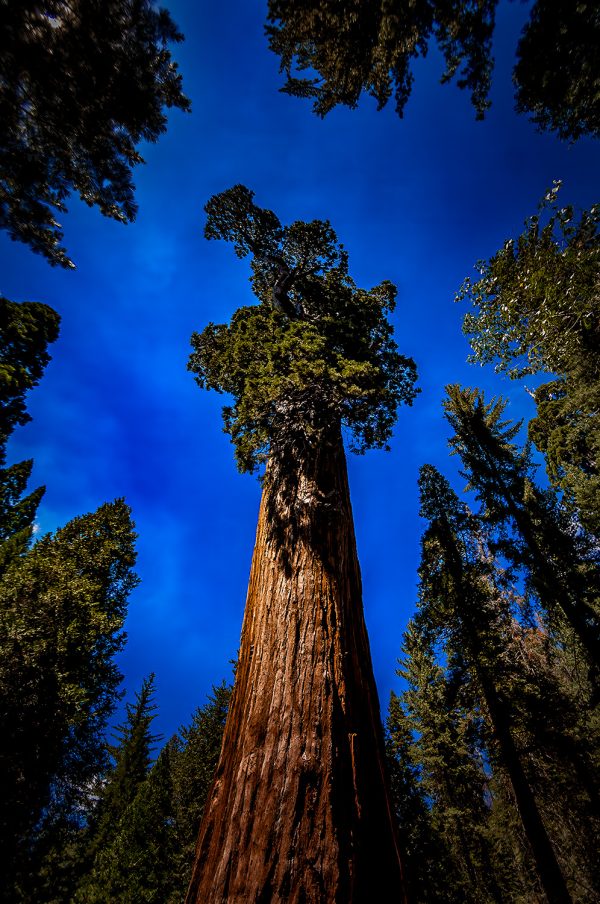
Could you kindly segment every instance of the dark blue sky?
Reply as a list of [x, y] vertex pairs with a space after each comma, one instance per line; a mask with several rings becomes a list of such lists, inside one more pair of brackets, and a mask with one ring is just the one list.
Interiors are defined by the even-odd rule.
[[510, 74], [515, 45], [530, 4], [500, 2], [496, 35], [493, 105], [484, 122], [476, 122], [468, 96], [453, 85], [440, 86], [441, 60], [435, 51], [415, 66], [415, 88], [401, 121], [391, 107], [379, 112], [367, 97], [356, 111], [336, 110], [321, 122], [304, 102], [279, 93], [278, 59], [269, 52], [263, 33], [265, 3], [234, 0], [226, 4], [170, 0], [166, 4], [187, 40], [175, 49], [193, 114], [172, 113], [167, 134], [143, 152], [148, 164], [137, 169], [138, 220], [128, 227], [108, 221], [73, 198], [63, 222], [67, 249], [77, 265], [76, 272], [54, 269], [26, 248], [0, 236], [1, 290], [11, 300], [40, 300], [52, 305], [62, 316], [62, 330], [44, 379], [28, 400], [33, 423], [19, 430], [10, 444], [11, 459], [35, 457], [34, 481], [48, 487], [39, 515], [40, 532], [48, 531], [116, 496], [125, 496], [133, 510], [138, 532], [140, 587], [131, 598], [127, 646], [120, 659], [128, 695], [151, 670], [157, 675], [158, 728], [168, 737], [203, 701], [212, 684], [230, 675], [229, 661], [237, 652], [260, 493], [257, 480], [237, 474], [229, 441], [221, 431], [221, 397], [199, 391], [186, 369], [190, 335], [210, 321], [223, 322], [241, 305], [251, 303], [248, 262], [236, 259], [231, 246], [202, 239], [203, 205], [211, 195], [241, 181], [256, 192], [256, 203], [274, 210], [282, 220], [329, 218], [350, 255], [350, 271], [357, 284], [366, 288], [390, 278], [400, 289], [394, 321], [399, 349], [417, 360], [421, 391], [412, 409], [401, 410], [390, 453], [372, 452], [348, 461], [368, 628], [382, 707], [400, 683], [394, 672], [403, 630], [414, 606], [420, 531], [416, 485], [418, 466], [431, 461], [452, 477], [457, 467], [446, 451], [447, 430], [440, 411], [444, 384], [457, 381], [510, 395], [513, 417], [529, 415], [529, 399], [521, 386], [465, 363], [468, 348], [460, 329], [462, 312], [452, 297], [477, 260], [493, 254], [508, 236], [516, 234], [554, 179], [564, 179], [563, 200], [587, 207], [595, 201], [598, 143], [583, 141], [570, 148], [514, 114]]

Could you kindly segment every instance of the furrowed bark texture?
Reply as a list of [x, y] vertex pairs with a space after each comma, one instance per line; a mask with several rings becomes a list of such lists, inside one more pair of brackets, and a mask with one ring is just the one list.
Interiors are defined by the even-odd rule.
[[317, 444], [271, 456], [261, 505], [244, 621], [236, 682], [214, 786], [205, 808], [187, 904], [248, 904], [278, 902], [289, 904], [380, 904], [405, 901], [395, 825], [386, 781], [380, 714], [362, 608], [361, 587], [341, 434], [336, 430]]

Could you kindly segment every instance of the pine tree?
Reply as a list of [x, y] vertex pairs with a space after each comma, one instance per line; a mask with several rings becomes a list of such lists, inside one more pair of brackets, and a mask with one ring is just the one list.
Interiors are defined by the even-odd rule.
[[524, 567], [529, 586], [539, 599], [546, 612], [552, 614], [558, 609], [582, 644], [595, 668], [600, 664], [600, 588], [598, 583], [597, 552], [580, 533], [575, 532], [556, 504], [551, 494], [544, 494], [535, 487], [528, 447], [520, 452], [513, 441], [521, 425], [502, 420], [507, 402], [495, 399], [486, 404], [481, 391], [447, 386], [448, 398], [444, 405], [447, 419], [455, 432], [449, 443], [462, 462], [464, 475], [483, 507], [485, 520], [496, 532], [500, 539], [499, 547], [516, 565]]
[[392, 692], [386, 726], [386, 748], [392, 797], [399, 826], [399, 833], [408, 899], [413, 902], [446, 901], [450, 904], [456, 897], [458, 889], [451, 877], [452, 864], [442, 836], [434, 825], [422, 776], [422, 765], [415, 750], [414, 725], [404, 711], [401, 699]]
[[549, 902], [569, 904], [572, 899], [533, 792], [516, 735], [509, 689], [513, 678], [509, 651], [509, 640], [512, 623], [511, 612], [500, 590], [500, 578], [472, 516], [456, 497], [446, 480], [432, 466], [424, 466], [420, 474], [421, 513], [429, 522], [422, 541], [422, 559], [420, 569], [420, 609], [416, 621], [433, 635], [444, 636], [446, 654], [449, 659], [470, 670], [481, 690], [501, 761], [509, 777], [518, 810], [535, 862], [537, 872]]
[[189, 110], [189, 100], [181, 93], [181, 80], [167, 44], [183, 40], [166, 9], [155, 9], [152, 0], [24, 0], [17, 3], [3, 4], [0, 25], [0, 120], [4, 124], [0, 144], [0, 226], [57, 265], [74, 266], [60, 244], [63, 235], [54, 215], [66, 211], [65, 201], [73, 190], [89, 205], [97, 205], [103, 214], [125, 223], [134, 219], [136, 213], [132, 168], [144, 160], [136, 147], [143, 141], [155, 141], [166, 128], [165, 106]]
[[463, 328], [473, 348], [472, 361], [483, 363], [494, 362], [498, 371], [506, 371], [513, 379], [534, 373], [546, 373], [552, 378], [534, 391], [538, 414], [529, 425], [529, 436], [545, 455], [549, 479], [561, 489], [587, 529], [600, 538], [600, 432], [598, 418], [600, 390], [600, 310], [597, 287], [600, 246], [598, 231], [600, 208], [597, 204], [577, 216], [571, 206], [559, 206], [557, 181], [540, 205], [539, 213], [526, 221], [524, 233], [508, 241], [490, 260], [479, 263], [480, 277], [476, 282], [466, 279], [456, 300], [468, 300], [472, 308], [465, 314]]
[[[181, 900], [181, 897], [171, 898], [176, 879], [174, 868], [176, 852], [171, 773], [170, 769], [171, 745], [167, 744], [148, 773], [136, 786], [133, 798], [124, 808], [116, 822], [103, 828], [102, 845], [98, 848], [91, 874], [81, 884], [74, 900], [88, 904], [105, 904], [108, 900], [123, 904], [137, 904]], [[137, 763], [132, 762], [132, 775], [136, 772]]]
[[[336, 4], [305, 0], [301, 5], [290, 0], [269, 0], [267, 32], [271, 49], [281, 57], [281, 70], [287, 77], [283, 90], [291, 95], [312, 99], [314, 112], [323, 117], [339, 103], [356, 108], [363, 91], [375, 99], [380, 109], [394, 96], [396, 111], [401, 117], [413, 86], [412, 60], [425, 55], [434, 41], [443, 55], [446, 68], [441, 81], [448, 82], [455, 78], [459, 88], [468, 90], [478, 118], [482, 118], [490, 103], [488, 98], [493, 67], [492, 46], [497, 0], [460, 1], [448, 3], [419, 0], [363, 3], [357, 0]], [[517, 64], [513, 71], [518, 111], [529, 113], [541, 129], [556, 130], [562, 139], [573, 140], [585, 134], [600, 134], [599, 80], [596, 49], [600, 38], [600, 19], [595, 2], [581, 2], [557, 5], [549, 0], [538, 0], [532, 5], [530, 17], [517, 48]]]
[[[29, 855], [42, 822], [63, 807], [76, 808], [87, 796], [88, 785], [103, 767], [102, 735], [116, 703], [121, 676], [113, 658], [124, 642], [123, 626], [128, 596], [138, 580], [132, 570], [135, 561], [134, 534], [129, 509], [121, 499], [102, 506], [94, 513], [76, 518], [53, 535], [46, 535], [21, 559], [11, 564], [0, 579], [0, 664], [2, 812], [0, 820], [0, 835], [6, 860], [17, 869]], [[8, 888], [9, 900], [15, 895]]]
[[34, 463], [30, 460], [6, 467], [6, 444], [15, 427], [26, 424], [31, 418], [26, 411], [25, 396], [29, 389], [37, 385], [50, 358], [47, 347], [58, 338], [59, 316], [50, 308], [42, 304], [29, 302], [18, 304], [0, 296], [0, 576], [9, 563], [23, 554], [30, 544], [36, 511], [45, 489], [39, 488], [23, 497]]
[[223, 734], [231, 697], [232, 688], [224, 683], [213, 688], [206, 704], [195, 711], [190, 725], [182, 728], [172, 742], [170, 758], [175, 830], [177, 851], [174, 872], [174, 882], [180, 901], [184, 898], [190, 879], [195, 848], [205, 804], [212, 786], [222, 746]]
[[150, 904], [154, 902], [182, 901], [181, 895], [172, 896], [178, 879], [173, 870], [176, 853], [176, 842], [173, 805], [173, 788], [170, 769], [171, 746], [167, 744], [160, 754], [145, 780], [139, 787], [135, 797], [121, 818], [117, 833], [109, 847], [100, 852], [97, 863], [98, 896], [86, 898], [86, 904], [103, 904], [108, 900], [118, 901], [122, 904]]
[[[109, 747], [113, 763], [100, 791], [97, 805], [90, 821], [88, 857], [92, 860], [104, 850], [112, 841], [125, 811], [133, 802], [140, 786], [146, 779], [151, 766], [153, 745], [159, 739], [151, 733], [151, 725], [155, 715], [156, 707], [153, 701], [155, 676], [152, 674], [142, 682], [141, 690], [135, 694], [135, 703], [126, 703], [126, 721], [116, 728], [116, 744]], [[86, 883], [84, 899], [90, 892]]]
[[362, 607], [360, 582], [341, 433], [342, 422], [350, 430], [357, 449], [386, 446], [399, 403], [414, 398], [415, 363], [398, 353], [386, 315], [394, 305], [395, 288], [388, 282], [367, 292], [356, 287], [348, 274], [347, 257], [329, 223], [317, 221], [283, 227], [273, 212], [255, 206], [252, 193], [238, 186], [213, 198], [207, 206], [207, 237], [231, 240], [238, 256], [252, 255], [252, 285], [260, 305], [238, 309], [229, 325], [211, 325], [193, 339], [194, 351], [190, 363], [200, 386], [230, 393], [234, 402], [223, 411], [241, 469], [249, 470], [268, 458], [234, 691], [213, 791], [203, 816], [188, 903], [231, 899], [355, 901], [403, 895], [397, 840], [385, 778], [383, 738]]
[[500, 901], [497, 879], [487, 837], [488, 804], [486, 800], [488, 777], [483, 768], [484, 757], [480, 729], [481, 717], [464, 669], [455, 668], [449, 675], [435, 659], [431, 638], [411, 620], [405, 634], [403, 649], [404, 655], [398, 674], [408, 682], [408, 688], [402, 696], [402, 705], [413, 734], [410, 755], [420, 770], [422, 791], [429, 802], [432, 833], [439, 849], [438, 865], [434, 870], [436, 881], [431, 890], [432, 900]]

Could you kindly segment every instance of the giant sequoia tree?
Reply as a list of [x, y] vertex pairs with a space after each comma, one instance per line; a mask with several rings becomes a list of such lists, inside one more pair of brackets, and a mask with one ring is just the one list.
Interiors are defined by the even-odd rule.
[[388, 281], [368, 291], [357, 288], [348, 274], [347, 257], [328, 222], [296, 222], [284, 228], [273, 212], [255, 206], [250, 190], [240, 185], [210, 199], [205, 235], [231, 241], [239, 257], [252, 256], [252, 286], [260, 304], [237, 310], [229, 325], [210, 325], [194, 338], [190, 367], [202, 387], [232, 394], [234, 403], [224, 409], [225, 426], [233, 440], [240, 469], [250, 470], [267, 461], [235, 686], [215, 782], [204, 812], [188, 902], [259, 901], [362, 902], [403, 897], [400, 860], [385, 774], [379, 709], [362, 609], [361, 590], [342, 438], [342, 424], [349, 430], [356, 450], [386, 446], [399, 402], [412, 402], [416, 375], [414, 362], [398, 353], [386, 315], [394, 308], [395, 288]]

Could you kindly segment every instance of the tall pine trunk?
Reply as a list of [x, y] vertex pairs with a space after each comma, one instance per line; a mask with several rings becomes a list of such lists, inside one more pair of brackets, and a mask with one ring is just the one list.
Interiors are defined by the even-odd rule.
[[405, 901], [396, 830], [387, 784], [380, 714], [362, 608], [361, 585], [341, 433], [338, 426], [317, 442], [288, 444], [287, 448], [272, 451], [265, 481], [249, 585], [236, 681], [215, 782], [205, 808], [187, 904], [248, 904], [274, 902], [290, 904], [366, 904]]

